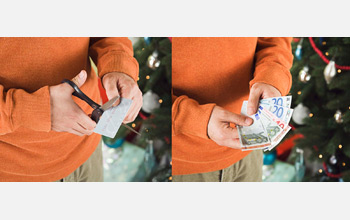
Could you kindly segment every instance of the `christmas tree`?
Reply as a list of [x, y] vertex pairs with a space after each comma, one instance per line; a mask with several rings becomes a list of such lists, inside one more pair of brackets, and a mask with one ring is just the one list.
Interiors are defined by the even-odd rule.
[[151, 37], [145, 37], [139, 38], [133, 43], [134, 51], [134, 56], [139, 64], [139, 74], [138, 85], [143, 94], [143, 106], [136, 120], [128, 125], [139, 132], [142, 136], [139, 136], [122, 126], [116, 135], [113, 139], [103, 137], [104, 142], [110, 146], [121, 144], [125, 140], [145, 149], [145, 156], [144, 161], [141, 165], [133, 181], [171, 181], [171, 87], [171, 38]]
[[292, 124], [295, 128], [293, 133], [303, 136], [295, 141], [295, 148], [307, 151], [310, 155], [306, 158], [306, 163], [318, 163], [319, 167], [313, 171], [308, 171], [304, 181], [350, 181], [350, 176], [349, 172], [350, 164], [350, 56], [350, 38], [332, 37], [328, 38], [316, 37], [301, 37], [293, 39], [292, 46], [294, 57], [294, 63], [291, 70], [293, 81], [291, 92], [293, 99], [293, 106], [294, 110]]

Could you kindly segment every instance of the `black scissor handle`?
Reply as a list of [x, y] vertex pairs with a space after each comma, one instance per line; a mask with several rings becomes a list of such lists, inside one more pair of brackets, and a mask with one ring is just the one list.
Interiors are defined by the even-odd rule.
[[75, 91], [74, 90], [73, 95], [79, 98], [89, 104], [93, 109], [97, 109], [101, 107], [100, 105], [96, 103], [83, 93], [75, 83], [67, 79], [65, 79], [61, 82], [64, 83], [66, 83], [70, 85]]

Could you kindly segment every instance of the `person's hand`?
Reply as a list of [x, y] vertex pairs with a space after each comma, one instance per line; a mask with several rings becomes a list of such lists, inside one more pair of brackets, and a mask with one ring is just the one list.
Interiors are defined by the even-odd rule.
[[[121, 97], [130, 99], [134, 100], [123, 122], [125, 123], [129, 123], [135, 120], [142, 106], [142, 93], [139, 88], [137, 84], [131, 77], [124, 73], [116, 72], [111, 72], [103, 75], [102, 82], [105, 89], [108, 99], [111, 99], [118, 95]], [[113, 105], [115, 106], [120, 103], [120, 99]]]
[[255, 83], [251, 88], [248, 101], [247, 110], [248, 115], [252, 115], [256, 113], [258, 108], [260, 98], [263, 99], [268, 98], [281, 96], [281, 94], [279, 91], [279, 90], [272, 86], [264, 83]]
[[233, 113], [226, 110], [218, 106], [215, 106], [210, 117], [207, 130], [209, 138], [215, 142], [219, 145], [228, 147], [236, 149], [241, 149], [240, 143], [238, 135], [237, 128], [231, 127], [230, 123], [237, 125], [248, 126], [252, 124], [253, 120], [246, 116]]
[[[81, 136], [86, 135], [91, 135], [96, 124], [90, 117], [86, 115], [84, 111], [74, 102], [72, 98], [72, 94], [74, 90], [69, 84], [65, 83], [61, 83], [61, 84], [54, 86], [49, 87], [50, 93], [51, 115], [51, 130], [62, 132], [67, 132]], [[77, 76], [72, 79], [73, 82], [79, 87], [80, 87], [85, 83], [87, 76], [86, 70], [82, 70]]]

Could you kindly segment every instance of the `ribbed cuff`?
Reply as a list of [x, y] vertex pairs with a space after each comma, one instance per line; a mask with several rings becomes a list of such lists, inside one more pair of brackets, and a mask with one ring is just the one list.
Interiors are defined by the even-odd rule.
[[99, 77], [103, 78], [102, 77], [107, 73], [112, 72], [121, 72], [126, 74], [133, 78], [136, 82], [138, 78], [139, 70], [139, 65], [135, 58], [131, 56], [124, 52], [111, 52], [99, 58], [98, 64], [97, 69], [98, 67]]
[[185, 96], [179, 96], [173, 104], [172, 109], [172, 135], [176, 135], [180, 133], [184, 134], [191, 135], [206, 139], [209, 139], [207, 132], [208, 123], [213, 109], [215, 106], [215, 104], [211, 104], [199, 105], [198, 102]]
[[281, 65], [277, 63], [271, 62], [265, 62], [261, 64], [260, 64], [256, 67], [254, 75], [254, 79], [249, 82], [251, 88], [255, 83], [259, 82], [268, 84], [273, 86], [277, 89], [279, 90], [282, 95], [282, 96], [287, 95], [291, 88], [292, 80], [290, 72], [286, 68]]
[[41, 88], [33, 93], [28, 93], [21, 89], [17, 89], [13, 91], [12, 98], [13, 101], [11, 115], [12, 127], [17, 128], [21, 126], [37, 131], [49, 132], [51, 129], [51, 118], [50, 97], [49, 88], [50, 87], [46, 86]]

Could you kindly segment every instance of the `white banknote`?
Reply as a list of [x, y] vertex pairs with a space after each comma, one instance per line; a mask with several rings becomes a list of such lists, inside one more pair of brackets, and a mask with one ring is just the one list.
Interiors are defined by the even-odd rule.
[[132, 99], [121, 98], [120, 103], [120, 104], [105, 111], [104, 112], [98, 122], [94, 130], [94, 132], [112, 138], [114, 138], [122, 123], [132, 103]]
[[281, 97], [275, 97], [271, 98], [263, 99], [260, 100], [260, 104], [275, 105], [283, 106], [284, 107], [291, 108], [292, 96], [283, 96]]

